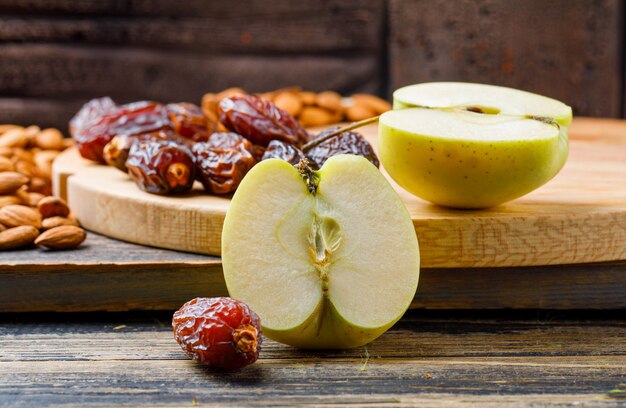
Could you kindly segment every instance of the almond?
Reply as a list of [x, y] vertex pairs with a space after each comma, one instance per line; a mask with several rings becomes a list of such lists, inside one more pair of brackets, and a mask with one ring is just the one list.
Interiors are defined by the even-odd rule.
[[0, 250], [8, 250], [28, 246], [33, 244], [39, 235], [39, 231], [34, 226], [19, 226], [14, 228], [10, 228], [0, 232]]
[[375, 112], [370, 109], [366, 106], [359, 104], [355, 104], [345, 109], [346, 118], [350, 121], [358, 121], [362, 120], [376, 116]]
[[14, 195], [3, 195], [5, 196], [0, 196], [0, 208], [10, 205], [22, 204], [22, 200], [18, 197]]
[[25, 147], [28, 142], [28, 137], [25, 133], [23, 128], [15, 128], [7, 131], [0, 135], [0, 146], [7, 147]]
[[4, 156], [0, 156], [0, 172], [8, 171], [12, 171], [14, 170], [14, 166], [12, 160]]
[[351, 97], [355, 104], [364, 106], [368, 108], [372, 111], [377, 115], [381, 114], [392, 109], [392, 105], [387, 101], [374, 95], [366, 94], [355, 94]]
[[37, 205], [45, 196], [42, 194], [34, 192], [28, 192], [28, 198], [26, 202], [24, 203], [32, 207], [36, 207]]
[[4, 157], [9, 158], [13, 157], [14, 153], [14, 147], [0, 146], [0, 156]]
[[306, 127], [322, 126], [327, 124], [334, 123], [340, 120], [340, 116], [327, 110], [320, 108], [312, 106], [305, 106], [302, 110], [298, 118], [302, 125]]
[[29, 182], [29, 178], [22, 174], [18, 172], [10, 171], [5, 171], [0, 173], [0, 195], [11, 194]]
[[316, 94], [317, 93], [313, 92], [304, 91], [299, 93], [300, 98], [303, 105], [314, 105], [315, 103], [316, 98]]
[[274, 97], [273, 103], [279, 108], [287, 112], [293, 116], [298, 116], [302, 109], [302, 103], [299, 97], [295, 93], [291, 92], [281, 92]]
[[73, 218], [69, 217], [53, 216], [55, 217], [45, 218], [42, 222], [42, 229], [47, 230], [60, 226], [68, 226], [66, 225], [75, 226], [80, 226], [77, 220]]
[[37, 228], [41, 227], [42, 218], [40, 213], [36, 209], [21, 205], [8, 205], [0, 208], [0, 223], [10, 228], [27, 225]]
[[28, 191], [26, 186], [24, 186], [16, 191], [15, 191], [13, 195], [17, 197], [20, 201], [19, 204], [20, 204], [31, 206], [28, 204], [30, 199]]
[[11, 124], [2, 124], [4, 125], [0, 125], [0, 135], [6, 132], [6, 131], [18, 128], [23, 128], [22, 126]]
[[329, 110], [333, 112], [338, 112], [343, 110], [341, 94], [340, 96], [337, 92], [331, 91], [325, 91], [316, 95], [315, 104], [320, 107]]
[[74, 140], [70, 138], [64, 138], [63, 141], [62, 151], [66, 149], [74, 146]]
[[218, 93], [216, 96], [217, 103], [223, 99], [229, 97], [233, 96], [238, 95], [246, 94], [246, 91], [240, 88], [236, 87], [232, 87], [224, 90]]
[[28, 188], [30, 192], [35, 192], [40, 193], [44, 195], [50, 195], [52, 192], [51, 180], [40, 177], [33, 177], [30, 182]]
[[38, 126], [32, 125], [24, 129], [24, 136], [26, 139], [26, 144], [27, 146], [31, 146], [33, 144], [35, 137], [39, 134], [41, 130]]
[[36, 165], [32, 162], [24, 160], [15, 160], [14, 165], [15, 171], [29, 178], [31, 178], [38, 175]]
[[70, 210], [65, 201], [58, 197], [50, 196], [42, 199], [38, 202], [37, 207], [43, 218], [47, 218], [57, 216], [66, 217], [70, 214]]
[[34, 163], [34, 156], [32, 151], [21, 148], [13, 148], [12, 153], [12, 159], [14, 162], [19, 161], [25, 161], [29, 162]]
[[43, 233], [35, 240], [35, 244], [43, 246], [53, 250], [72, 249], [77, 247], [85, 240], [86, 236], [85, 232], [82, 228], [74, 226], [69, 226], [60, 226], [49, 229]]
[[36, 164], [37, 174], [43, 177], [50, 179], [52, 178], [52, 163], [58, 154], [60, 152], [53, 150], [43, 150], [35, 153], [34, 158], [35, 166]]
[[62, 133], [57, 129], [53, 128], [49, 128], [43, 130], [36, 135], [34, 139], [34, 144], [42, 149], [47, 150], [54, 150], [58, 151], [63, 150], [63, 142], [64, 138]]

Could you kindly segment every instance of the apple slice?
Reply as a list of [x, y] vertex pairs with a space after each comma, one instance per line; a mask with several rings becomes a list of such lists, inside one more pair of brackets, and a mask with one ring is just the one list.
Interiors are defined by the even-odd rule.
[[414, 297], [419, 277], [419, 254], [418, 243], [410, 216], [398, 196], [378, 169], [362, 156], [339, 155], [330, 158], [318, 172], [306, 171], [307, 184], [299, 171], [286, 162], [276, 159], [263, 160], [249, 172], [237, 190], [228, 209], [222, 234], [222, 258], [224, 275], [230, 296], [249, 304], [261, 317], [265, 336], [301, 348], [345, 348], [356, 347], [370, 342], [383, 333], [401, 317]]
[[561, 102], [538, 95], [513, 89], [479, 84], [455, 83], [430, 83], [410, 86], [397, 90], [394, 94], [394, 107], [403, 109], [386, 112], [379, 119], [379, 155], [384, 168], [399, 185], [419, 197], [440, 205], [458, 208], [486, 208], [517, 198], [539, 187], [554, 177], [563, 166], [567, 158], [568, 148], [567, 126], [571, 123], [571, 108]]
[[555, 120], [562, 126], [568, 127], [572, 120], [572, 108], [563, 103], [554, 99], [521, 90], [505, 87], [474, 83], [452, 82], [432, 82], [406, 86], [395, 91], [393, 95], [394, 100], [393, 109], [400, 109], [411, 107], [446, 108], [457, 108], [471, 107], [482, 108], [483, 113], [508, 115], [520, 117], [529, 116], [547, 117]]

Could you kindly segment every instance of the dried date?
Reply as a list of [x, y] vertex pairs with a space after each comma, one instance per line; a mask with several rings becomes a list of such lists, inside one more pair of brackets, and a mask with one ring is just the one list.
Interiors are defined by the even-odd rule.
[[155, 102], [141, 101], [120, 106], [116, 106], [110, 98], [100, 98], [89, 102], [78, 112], [70, 122], [70, 131], [82, 156], [93, 161], [104, 163], [103, 152], [105, 146], [114, 137], [118, 135], [137, 135], [164, 129], [171, 129], [171, 122], [163, 105]]
[[[305, 151], [306, 156], [320, 169], [327, 159], [333, 156], [341, 154], [348, 154], [359, 155], [364, 157], [377, 167], [379, 167], [379, 160], [369, 142], [359, 133], [350, 131], [346, 131], [319, 144]], [[338, 127], [334, 127], [325, 130], [316, 136], [315, 139], [323, 137], [339, 129]]]
[[291, 144], [300, 145], [306, 143], [308, 139], [308, 135], [293, 116], [277, 107], [273, 103], [259, 97], [251, 95], [238, 95], [222, 99], [218, 106], [218, 114], [221, 122], [228, 130], [238, 133], [257, 145], [267, 146], [271, 140], [281, 140]]
[[193, 142], [189, 139], [184, 138], [171, 130], [167, 129], [154, 132], [146, 133], [138, 135], [120, 135], [116, 136], [104, 147], [103, 156], [106, 163], [124, 172], [127, 172], [126, 161], [133, 143], [137, 141], [166, 140], [172, 141], [190, 147]]
[[305, 157], [304, 153], [300, 149], [295, 146], [282, 141], [276, 140], [272, 140], [268, 146], [262, 158], [264, 160], [271, 158], [277, 158], [286, 161], [295, 166], [299, 163], [301, 159]]
[[170, 120], [176, 133], [185, 138], [191, 139], [195, 142], [204, 142], [208, 141], [210, 135], [217, 130], [217, 126], [205, 116], [200, 107], [191, 103], [181, 102], [182, 103], [169, 104], [165, 106]]
[[169, 140], [140, 140], [134, 142], [131, 147], [126, 162], [129, 175], [141, 190], [156, 194], [173, 194], [186, 192], [192, 188], [196, 172], [194, 159], [188, 147]]
[[192, 149], [198, 171], [198, 178], [202, 183], [206, 191], [213, 194], [225, 194], [233, 192], [238, 186], [245, 175], [256, 163], [254, 147], [250, 141], [235, 133], [218, 133], [211, 135], [208, 142], [196, 143]]

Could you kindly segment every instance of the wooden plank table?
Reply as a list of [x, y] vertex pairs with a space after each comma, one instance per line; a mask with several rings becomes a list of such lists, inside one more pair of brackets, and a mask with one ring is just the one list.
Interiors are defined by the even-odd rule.
[[626, 323], [615, 314], [512, 312], [493, 312], [489, 314], [411, 311], [389, 332], [365, 347], [344, 351], [302, 351], [265, 339], [258, 363], [235, 373], [222, 373], [203, 368], [187, 359], [175, 341], [169, 327], [171, 314], [91, 314], [38, 316], [28, 315], [0, 315], [0, 406], [190, 406], [201, 405], [224, 406], [318, 406], [322, 405], [447, 407], [458, 406], [500, 407], [505, 406], [550, 406], [623, 407], [626, 402]]
[[[142, 246], [114, 240], [91, 232], [80, 250], [56, 252], [34, 249], [0, 252], [0, 312], [41, 312], [50, 311], [65, 312], [151, 310], [173, 310], [195, 296], [220, 296], [226, 294], [219, 258]], [[626, 309], [626, 261], [589, 264], [499, 268], [422, 268], [418, 290], [411, 308], [440, 309]]]

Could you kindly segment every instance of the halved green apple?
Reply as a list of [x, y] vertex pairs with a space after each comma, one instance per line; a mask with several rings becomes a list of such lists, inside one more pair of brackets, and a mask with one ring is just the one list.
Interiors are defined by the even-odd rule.
[[382, 115], [379, 122], [379, 154], [384, 167], [399, 185], [419, 197], [440, 205], [461, 208], [481, 208], [490, 207], [519, 197], [541, 186], [555, 176], [565, 163], [568, 150], [568, 127], [572, 119], [572, 112], [569, 106], [550, 98], [514, 89], [489, 85], [462, 83], [427, 83], [401, 88], [394, 93], [394, 110]]
[[275, 340], [301, 348], [345, 348], [356, 347], [370, 342], [383, 333], [403, 315], [414, 297], [419, 277], [419, 254], [418, 243], [410, 216], [397, 194], [375, 166], [361, 156], [340, 155], [329, 159], [318, 172], [307, 171], [304, 175], [287, 162], [276, 159], [262, 161], [249, 172], [235, 193], [226, 215], [222, 236], [222, 258], [224, 275], [230, 295], [248, 304], [261, 318], [265, 335]]

